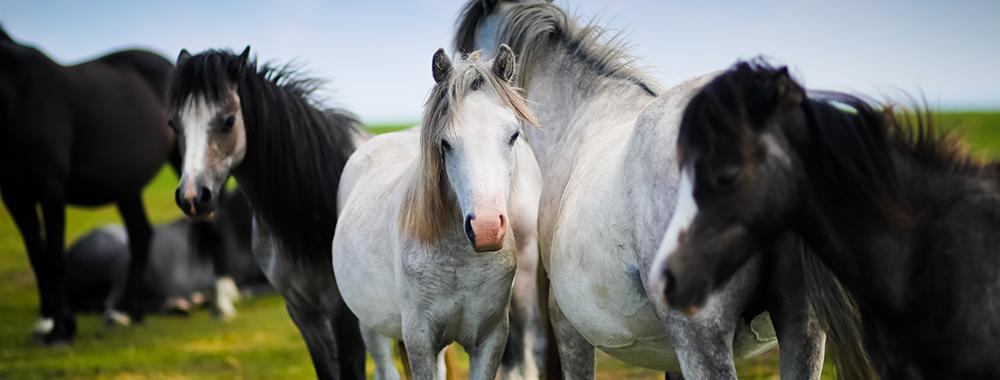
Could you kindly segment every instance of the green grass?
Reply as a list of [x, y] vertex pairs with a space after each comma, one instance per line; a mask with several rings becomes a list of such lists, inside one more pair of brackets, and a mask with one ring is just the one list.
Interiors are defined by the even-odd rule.
[[[312, 368], [304, 344], [287, 315], [281, 297], [272, 295], [241, 302], [239, 319], [229, 323], [217, 321], [206, 311], [199, 311], [188, 317], [152, 315], [141, 325], [123, 329], [106, 329], [96, 315], [78, 315], [79, 335], [72, 347], [46, 348], [28, 339], [28, 333], [37, 315], [37, 298], [34, 282], [20, 238], [5, 208], [0, 214], [0, 379], [14, 378], [125, 379], [150, 378], [184, 379], [245, 378], [311, 378]], [[943, 113], [939, 119], [942, 125], [961, 129], [976, 154], [994, 158], [1000, 156], [1000, 113], [969, 113]], [[145, 191], [144, 196], [150, 218], [155, 223], [166, 222], [181, 216], [172, 200], [176, 177], [166, 168]], [[118, 215], [112, 207], [92, 209], [71, 208], [68, 212], [67, 241], [71, 242], [90, 229], [108, 223], [119, 223]], [[598, 379], [662, 379], [662, 374], [631, 366], [599, 353]], [[741, 379], [777, 379], [777, 353], [772, 352], [740, 364]], [[373, 126], [375, 132], [396, 130], [409, 124]], [[461, 356], [463, 373], [466, 356]]]

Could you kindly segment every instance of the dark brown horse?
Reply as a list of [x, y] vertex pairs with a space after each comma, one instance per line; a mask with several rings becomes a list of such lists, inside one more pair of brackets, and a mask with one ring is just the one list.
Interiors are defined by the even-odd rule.
[[70, 342], [75, 334], [75, 322], [67, 297], [64, 260], [65, 207], [68, 203], [90, 207], [115, 202], [126, 225], [132, 253], [128, 271], [129, 284], [124, 307], [137, 320], [142, 310], [136, 307], [139, 294], [136, 281], [145, 266], [151, 231], [141, 199], [141, 191], [163, 165], [171, 148], [172, 136], [166, 124], [165, 88], [170, 62], [152, 53], [133, 50], [118, 52], [73, 66], [61, 66], [32, 47], [20, 45], [0, 28], [0, 187], [4, 201], [22, 235], [38, 285], [42, 318], [36, 326], [47, 344]]
[[[712, 81], [692, 99], [684, 114], [679, 142], [683, 175], [693, 186], [681, 199], [689, 202], [690, 217], [678, 221], [681, 231], [676, 248], [666, 256], [665, 271], [652, 274], [665, 277], [665, 297], [672, 306], [686, 308], [705, 303], [705, 287], [725, 282], [731, 273], [773, 240], [789, 232], [801, 237], [855, 300], [860, 317], [860, 335], [876, 369], [884, 379], [1000, 379], [1000, 219], [1000, 165], [976, 163], [963, 153], [956, 139], [934, 130], [931, 116], [924, 111], [900, 112], [848, 95], [836, 93], [808, 93], [786, 73], [760, 62], [743, 62]], [[824, 307], [831, 293], [810, 291], [818, 311], [830, 322], [846, 317]], [[816, 273], [828, 270], [821, 265], [807, 270]], [[851, 323], [833, 323], [832, 327], [851, 327]], [[785, 289], [789, 294], [803, 289]], [[837, 286], [831, 278], [824, 283]]]

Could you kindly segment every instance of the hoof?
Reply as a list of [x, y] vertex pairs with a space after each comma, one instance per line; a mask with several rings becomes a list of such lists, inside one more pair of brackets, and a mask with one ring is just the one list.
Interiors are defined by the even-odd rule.
[[51, 318], [42, 317], [37, 320], [34, 324], [32, 328], [32, 336], [37, 337], [44, 337], [51, 333], [55, 326], [54, 320]]
[[70, 345], [76, 333], [76, 321], [71, 317], [67, 318], [60, 318], [55, 320], [52, 331], [44, 337], [43, 342], [47, 347], [60, 347]]
[[233, 279], [227, 275], [216, 280], [215, 289], [215, 298], [214, 302], [215, 306], [216, 316], [223, 321], [231, 321], [237, 317], [237, 311], [234, 304], [240, 297], [239, 291]]
[[164, 308], [168, 313], [175, 314], [185, 315], [186, 316], [190, 314], [192, 308], [192, 304], [186, 299], [182, 297], [178, 297], [174, 296], [167, 299], [164, 304]]
[[131, 325], [131, 319], [129, 315], [117, 310], [112, 309], [108, 309], [104, 314], [104, 322], [105, 326], [112, 327], [127, 327]]

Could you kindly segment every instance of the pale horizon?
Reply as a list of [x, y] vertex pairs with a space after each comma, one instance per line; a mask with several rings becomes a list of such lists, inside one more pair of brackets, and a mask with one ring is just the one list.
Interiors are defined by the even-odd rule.
[[[1000, 48], [1000, 1], [962, 1], [944, 4], [926, 1], [851, 1], [832, 3], [809, 1], [769, 1], [750, 3], [711, 0], [694, 4], [675, 1], [628, 0], [610, 1], [560, 0], [556, 2], [585, 22], [594, 19], [605, 28], [623, 32], [630, 46], [628, 50], [650, 74], [668, 87], [694, 75], [726, 68], [738, 60], [763, 56], [775, 63], [789, 65], [793, 73], [810, 88], [844, 91], [878, 97], [899, 97], [901, 91], [927, 99], [932, 107], [947, 110], [977, 110], [1000, 109]], [[73, 64], [120, 48], [146, 48], [173, 60], [182, 47], [194, 53], [209, 48], [241, 49], [248, 44], [261, 61], [284, 62], [295, 60], [312, 75], [327, 81], [323, 94], [330, 106], [339, 106], [359, 115], [365, 123], [416, 122], [431, 84], [430, 59], [437, 47], [450, 48], [454, 22], [464, 1], [451, 0], [433, 1], [328, 2], [318, 1], [179, 2], [163, 3], [108, 1], [95, 4], [83, 2], [4, 0], [0, 2], [0, 22], [13, 39], [34, 46], [62, 64]]]

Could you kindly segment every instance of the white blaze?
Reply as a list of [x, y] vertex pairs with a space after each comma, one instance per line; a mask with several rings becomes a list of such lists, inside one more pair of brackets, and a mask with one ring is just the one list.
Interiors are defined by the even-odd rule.
[[657, 293], [662, 293], [663, 282], [662, 274], [668, 258], [680, 245], [679, 239], [682, 233], [690, 227], [699, 211], [693, 195], [693, 173], [686, 167], [681, 173], [681, 178], [678, 190], [678, 198], [675, 208], [664, 237], [658, 250], [648, 277]]

